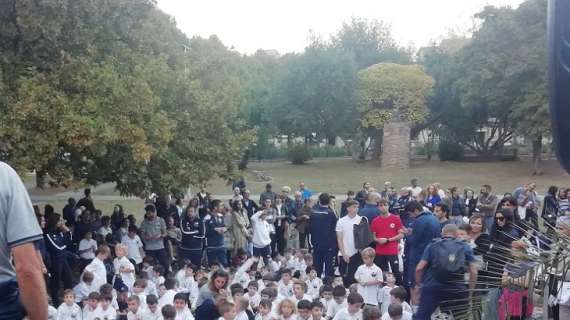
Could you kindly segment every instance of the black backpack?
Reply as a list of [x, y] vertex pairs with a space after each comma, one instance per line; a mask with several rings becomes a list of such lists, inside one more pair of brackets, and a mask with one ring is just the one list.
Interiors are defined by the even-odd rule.
[[370, 244], [374, 242], [374, 236], [370, 228], [368, 220], [366, 217], [362, 216], [359, 224], [353, 225], [355, 247], [358, 251], [366, 248], [370, 246]]
[[465, 244], [460, 240], [449, 238], [434, 239], [434, 241], [431, 247], [431, 255], [430, 268], [436, 280], [442, 283], [449, 283], [463, 281], [466, 270], [466, 259]]

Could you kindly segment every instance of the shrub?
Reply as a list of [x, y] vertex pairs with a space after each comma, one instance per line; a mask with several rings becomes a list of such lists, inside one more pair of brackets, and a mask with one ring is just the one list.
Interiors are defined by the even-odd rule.
[[290, 146], [287, 151], [287, 159], [289, 160], [294, 164], [303, 164], [307, 161], [312, 159], [309, 149], [305, 144], [296, 144], [291, 146]]
[[326, 145], [322, 147], [316, 146], [310, 148], [310, 153], [312, 157], [312, 158], [335, 157], [340, 157], [349, 156], [349, 154], [346, 147], [339, 147], [328, 145]]
[[455, 142], [449, 141], [440, 141], [439, 146], [438, 153], [440, 161], [459, 161], [463, 160], [464, 155], [464, 151], [463, 146]]

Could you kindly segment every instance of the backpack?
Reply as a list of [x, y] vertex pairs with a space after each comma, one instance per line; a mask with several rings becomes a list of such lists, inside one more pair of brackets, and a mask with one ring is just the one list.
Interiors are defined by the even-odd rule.
[[436, 239], [431, 246], [431, 255], [430, 268], [436, 280], [444, 284], [453, 282], [462, 281], [464, 278], [464, 274], [466, 271], [466, 259], [465, 244], [460, 240], [448, 238], [444, 238], [440, 239]]
[[354, 241], [356, 250], [361, 250], [367, 248], [374, 241], [374, 237], [370, 229], [367, 217], [362, 216], [360, 222], [357, 224], [353, 225]]

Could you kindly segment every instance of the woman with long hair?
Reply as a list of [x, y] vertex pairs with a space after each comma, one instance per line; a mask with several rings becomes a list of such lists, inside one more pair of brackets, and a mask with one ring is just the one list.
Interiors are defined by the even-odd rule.
[[71, 289], [73, 285], [72, 272], [68, 262], [69, 253], [67, 248], [71, 245], [71, 234], [60, 215], [55, 213], [47, 217], [47, 219], [44, 234], [46, 247], [50, 257], [49, 271], [50, 277], [49, 290], [55, 305], [59, 305], [59, 292], [61, 288], [61, 281], [63, 284], [63, 289]]
[[426, 187], [426, 190], [427, 196], [425, 200], [425, 204], [430, 210], [434, 210], [435, 205], [441, 202], [441, 198], [436, 187], [432, 184], [431, 184]]
[[232, 204], [231, 223], [232, 227], [231, 229], [233, 236], [233, 250], [232, 255], [236, 255], [238, 250], [242, 249], [248, 252], [248, 243], [251, 239], [252, 234], [250, 221], [248, 217], [247, 212], [244, 208], [242, 201], [233, 201]]
[[229, 282], [229, 274], [225, 271], [221, 269], [217, 269], [211, 276], [207, 284], [202, 286], [200, 289], [197, 301], [196, 302], [196, 307], [198, 308], [207, 301], [213, 302], [215, 296], [219, 294], [227, 295], [227, 289]]

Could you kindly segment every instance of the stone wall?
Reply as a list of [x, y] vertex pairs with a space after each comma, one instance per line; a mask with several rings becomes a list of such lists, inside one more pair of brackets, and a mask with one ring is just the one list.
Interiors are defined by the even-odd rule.
[[410, 167], [410, 129], [411, 131], [410, 123], [404, 122], [393, 122], [384, 125], [383, 136], [383, 142], [381, 164], [382, 168], [391, 168], [406, 169]]

